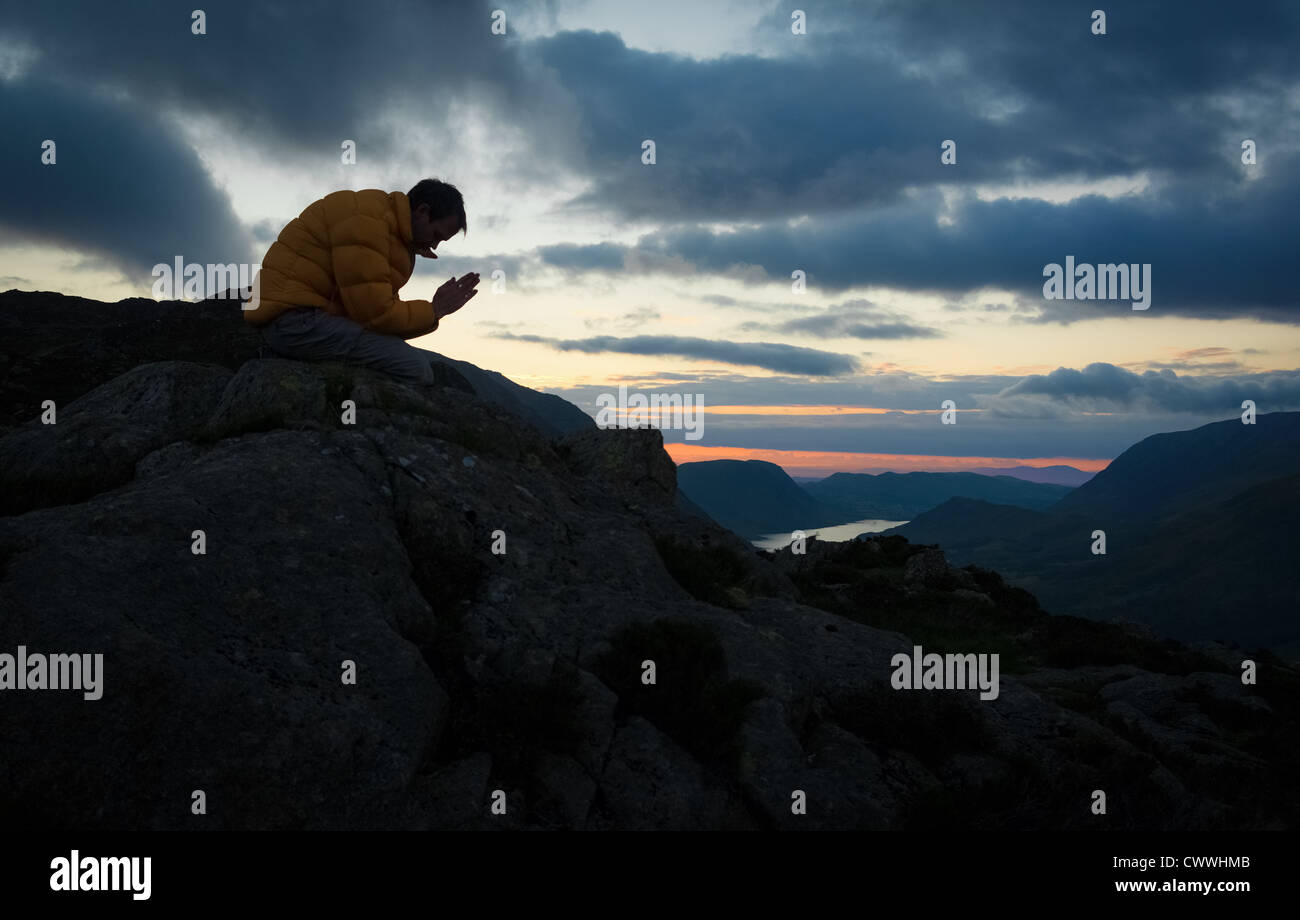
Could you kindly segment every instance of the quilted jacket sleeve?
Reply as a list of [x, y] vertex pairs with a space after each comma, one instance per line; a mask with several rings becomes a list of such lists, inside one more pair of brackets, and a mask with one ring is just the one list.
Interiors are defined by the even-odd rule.
[[391, 282], [388, 256], [389, 240], [388, 226], [381, 218], [356, 212], [330, 227], [331, 265], [342, 303], [349, 317], [367, 329], [408, 338], [434, 331], [439, 324], [431, 302], [422, 300], [405, 301], [397, 297]]

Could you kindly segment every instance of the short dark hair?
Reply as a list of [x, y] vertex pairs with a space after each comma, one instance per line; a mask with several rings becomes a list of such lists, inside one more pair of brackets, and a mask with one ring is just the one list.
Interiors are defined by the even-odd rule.
[[417, 183], [408, 193], [408, 197], [412, 211], [420, 204], [428, 205], [431, 219], [435, 220], [450, 216], [458, 218], [458, 229], [468, 234], [463, 198], [459, 190], [454, 186], [436, 179], [424, 179]]

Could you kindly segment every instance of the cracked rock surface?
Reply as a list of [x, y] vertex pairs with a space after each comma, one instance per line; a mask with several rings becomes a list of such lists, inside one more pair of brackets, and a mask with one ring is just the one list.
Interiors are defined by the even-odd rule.
[[[806, 557], [764, 555], [727, 530], [678, 508], [675, 469], [656, 430], [578, 430], [557, 436], [445, 379], [425, 390], [340, 364], [253, 358], [231, 368], [177, 359], [137, 365], [61, 409], [55, 426], [32, 418], [0, 437], [0, 650], [104, 654], [103, 698], [54, 691], [0, 694], [0, 812], [11, 824], [64, 828], [846, 828], [1254, 828], [1295, 826], [1296, 674], [1263, 658], [1267, 690], [1236, 680], [1241, 651], [1189, 648], [1104, 625], [1051, 617], [993, 573], [950, 569], [940, 553], [894, 537], [843, 546], [810, 541]], [[891, 690], [891, 659], [918, 644], [940, 651], [1004, 651], [1000, 696]], [[1107, 789], [1110, 813], [1092, 816], [1089, 795]], [[205, 791], [207, 815], [190, 814], [192, 791]], [[355, 424], [343, 422], [342, 401], [355, 403]], [[807, 814], [791, 812], [794, 793], [806, 796]]]

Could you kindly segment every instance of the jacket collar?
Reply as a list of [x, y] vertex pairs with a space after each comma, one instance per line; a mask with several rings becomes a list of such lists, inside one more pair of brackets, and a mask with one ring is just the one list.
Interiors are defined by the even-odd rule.
[[405, 192], [391, 192], [390, 197], [393, 202], [396, 215], [399, 234], [409, 248], [413, 242], [413, 235], [411, 223], [411, 211], [409, 199]]

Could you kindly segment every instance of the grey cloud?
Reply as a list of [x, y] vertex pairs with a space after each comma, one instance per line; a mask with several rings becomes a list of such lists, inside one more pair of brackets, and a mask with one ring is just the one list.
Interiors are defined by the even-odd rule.
[[[950, 183], [1127, 175], [1140, 171], [1179, 175], [1221, 188], [1233, 182], [1221, 172], [1232, 151], [1224, 146], [1274, 123], [1298, 71], [1292, 52], [1298, 13], [1283, 0], [1253, 4], [1249, 16], [1230, 15], [1210, 0], [1181, 4], [1176, 11], [1158, 2], [1126, 4], [1106, 37], [1090, 35], [1088, 11], [1028, 0], [927, 4], [908, 2], [829, 2], [811, 10], [813, 35], [783, 43], [784, 55], [734, 55], [703, 61], [628, 48], [612, 33], [566, 32], [537, 42], [538, 52], [576, 99], [589, 140], [584, 172], [594, 183], [574, 204], [637, 218], [672, 220], [761, 219], [870, 210], [901, 201], [906, 188]], [[775, 7], [761, 34], [789, 34], [788, 9]], [[944, 167], [938, 163], [939, 142], [957, 139], [960, 166]], [[642, 165], [639, 146], [645, 137], [657, 141], [657, 164]]]
[[[763, 281], [787, 278], [791, 268], [805, 268], [812, 283], [832, 292], [870, 283], [944, 294], [997, 285], [1037, 299], [1038, 321], [1065, 323], [1118, 311], [1117, 304], [1041, 301], [1042, 266], [1074, 253], [1081, 262], [1150, 262], [1156, 267], [1156, 311], [1210, 317], [1252, 316], [1292, 322], [1295, 308], [1289, 267], [1300, 205], [1300, 164], [1289, 136], [1298, 116], [1286, 90], [1299, 70], [1291, 53], [1299, 14], [1281, 1], [1252, 7], [1252, 16], [1231, 16], [1210, 2], [1184, 4], [1176, 13], [1157, 3], [1127, 5], [1105, 38], [1091, 36], [1085, 12], [1024, 1], [1005, 4], [828, 3], [815, 10], [817, 54], [804, 54], [796, 41], [786, 57], [673, 58], [630, 49], [611, 33], [563, 33], [538, 44], [582, 107], [594, 186], [574, 203], [579, 207], [681, 223], [732, 218], [766, 221], [763, 227], [722, 233], [684, 225], [649, 234], [625, 252], [624, 270], [685, 274], [675, 257], [708, 274], [761, 265]], [[1085, 197], [1060, 206], [1033, 199], [982, 201], [968, 193], [972, 183], [1111, 177], [1141, 172], [1152, 176], [1149, 192], [1127, 199]], [[1276, 125], [1267, 168], [1251, 183], [1238, 159], [1240, 138], [1261, 136], [1262, 125]], [[943, 137], [959, 138], [959, 167], [939, 167], [936, 144]], [[962, 187], [950, 226], [935, 220], [949, 208], [936, 183]], [[659, 160], [644, 167], [636, 155], [644, 137], [657, 139]], [[763, 28], [788, 30], [787, 10], [775, 10]], [[794, 230], [784, 222], [795, 213], [814, 217]]]
[[712, 375], [655, 373], [647, 378], [623, 374], [601, 385], [558, 390], [564, 397], [594, 412], [596, 395], [626, 381], [632, 388], [659, 389], [669, 379], [678, 391], [704, 394], [705, 405], [852, 405], [928, 411], [916, 414], [821, 416], [710, 416], [708, 425], [707, 444], [792, 450], [933, 454], [937, 456], [1040, 457], [1068, 456], [1109, 458], [1156, 430], [1172, 430], [1226, 417], [1232, 413], [1214, 410], [1202, 415], [1122, 412], [1109, 416], [1082, 416], [1066, 407], [1030, 397], [1005, 415], [994, 411], [961, 414], [958, 425], [940, 425], [938, 411], [943, 400], [952, 399], [960, 409], [980, 407], [982, 396], [994, 395], [1020, 379], [994, 375], [972, 375], [938, 381], [904, 373], [861, 374], [836, 380], [794, 376], [748, 377], [737, 374]]
[[942, 332], [936, 329], [900, 322], [895, 323], [851, 324], [843, 328], [843, 335], [863, 339], [876, 339], [880, 340], [938, 338], [943, 336]]
[[455, 255], [440, 248], [437, 260], [417, 259], [413, 280], [426, 280], [445, 281], [450, 276], [458, 277], [469, 272], [478, 272], [481, 279], [479, 289], [483, 296], [493, 293], [493, 273], [498, 270], [502, 271], [506, 293], [522, 290], [531, 290], [536, 278], [537, 259], [530, 254], [502, 253], [493, 253], [482, 256], [467, 256]]
[[[36, 183], [18, 181], [0, 206], [0, 229], [46, 243], [96, 250], [131, 277], [174, 252], [196, 261], [256, 261], [280, 227], [263, 224], [244, 230], [169, 116], [212, 118], [231, 136], [269, 156], [290, 158], [309, 170], [337, 160], [340, 139], [355, 139], [368, 156], [429, 162], [429, 151], [410, 149], [408, 125], [445, 129], [451, 143], [460, 135], [448, 120], [454, 104], [500, 113], [529, 139], [510, 165], [516, 180], [550, 181], [548, 162], [575, 161], [579, 142], [567, 96], [519, 40], [491, 35], [490, 3], [428, 4], [405, 0], [374, 6], [339, 0], [306, 5], [205, 3], [207, 35], [192, 35], [190, 10], [162, 0], [109, 5], [85, 0], [58, 4], [7, 4], [0, 28], [0, 43], [34, 50], [25, 75], [0, 83], [8, 137], [29, 138], [28, 145], [6, 143], [0, 158], [11, 177], [31, 175], [42, 138], [59, 139], [59, 166], [39, 173]], [[431, 164], [408, 180], [439, 173]]]
[[268, 219], [252, 223], [248, 229], [255, 242], [261, 245], [268, 245], [276, 240], [283, 226], [281, 221]]
[[1276, 372], [1230, 377], [1211, 376], [1181, 377], [1171, 370], [1147, 371], [1139, 374], [1105, 363], [1092, 363], [1081, 370], [1061, 367], [1046, 375], [1031, 375], [1000, 392], [987, 403], [995, 409], [1013, 407], [1026, 397], [1057, 401], [1073, 409], [1085, 411], [1122, 407], [1139, 411], [1232, 413], [1246, 399], [1255, 400], [1261, 412], [1300, 408], [1300, 371]]
[[909, 323], [904, 316], [880, 308], [872, 302], [862, 299], [854, 299], [822, 309], [813, 315], [807, 315], [779, 322], [748, 321], [739, 325], [737, 329], [748, 333], [769, 331], [794, 335], [887, 340], [943, 337], [941, 330]]
[[561, 244], [539, 247], [537, 252], [543, 262], [558, 268], [581, 271], [598, 270], [621, 270], [624, 266], [624, 247], [609, 243], [587, 245]]
[[[4, 110], [8, 141], [0, 147], [0, 172], [6, 176], [6, 192], [0, 199], [0, 225], [6, 236], [73, 248], [98, 271], [113, 266], [142, 285], [152, 283], [151, 268], [158, 263], [171, 263], [178, 254], [190, 262], [251, 262], [255, 256], [252, 239], [236, 217], [224, 192], [216, 188], [195, 152], [179, 141], [160, 118], [128, 101], [88, 94], [32, 76], [0, 83], [0, 109]], [[41, 143], [47, 138], [56, 142], [56, 164], [41, 163]]]
[[814, 313], [824, 308], [806, 303], [792, 302], [763, 302], [737, 298], [727, 295], [704, 294], [690, 296], [694, 299], [717, 306], [755, 311], [780, 315], [785, 314]]
[[[1238, 394], [1257, 400], [1261, 413], [1300, 407], [1298, 374], [1256, 375], [1238, 378], [1178, 377], [1173, 380], [1192, 393], [1192, 398], [1166, 398], [1162, 404], [1145, 399], [1139, 391], [1150, 381], [1131, 388], [1124, 383], [1125, 371], [1083, 369], [1041, 382], [1052, 375], [1013, 377], [1002, 375], [967, 375], [938, 380], [907, 373], [863, 373], [833, 380], [791, 376], [752, 377], [736, 374], [653, 373], [643, 380], [648, 388], [670, 379], [683, 392], [704, 393], [706, 405], [843, 405], [931, 411], [922, 413], [829, 417], [710, 417], [707, 442], [732, 446], [800, 450], [930, 454], [948, 456], [1111, 458], [1153, 432], [1187, 429], [1240, 414]], [[625, 381], [632, 385], [644, 378], [624, 374], [603, 385], [569, 388], [557, 392], [581, 406], [594, 407], [595, 395]], [[939, 425], [936, 411], [944, 399], [952, 399], [959, 408], [979, 408], [985, 411], [962, 414], [958, 425]], [[1130, 403], [1098, 402], [1107, 395], [1130, 393]], [[1041, 392], [1092, 394], [1079, 402]], [[1094, 409], [1109, 410], [1109, 414], [1084, 414]]]
[[641, 307], [613, 318], [591, 319], [584, 319], [584, 326], [589, 329], [612, 328], [623, 330], [636, 329], [661, 318], [659, 311], [649, 307]]
[[780, 372], [817, 376], [837, 376], [853, 373], [859, 365], [852, 356], [776, 343], [737, 343], [693, 337], [644, 335], [631, 337], [597, 336], [581, 339], [561, 339], [530, 334], [497, 333], [494, 337], [547, 345], [560, 350], [590, 353], [612, 352], [642, 355], [667, 355], [714, 361], [743, 366], [756, 366]]
[[959, 312], [1007, 313], [1014, 308], [1006, 303], [972, 303], [954, 302], [944, 304], [943, 309], [948, 312]]
[[1039, 310], [1033, 321], [1066, 323], [1108, 315], [1133, 316], [1129, 301], [1047, 301], [1042, 298], [1043, 267], [1074, 255], [1077, 263], [1151, 263], [1153, 290], [1149, 315], [1177, 314], [1211, 318], [1253, 317], [1284, 322], [1296, 322], [1291, 242], [1300, 232], [1300, 156], [1277, 154], [1269, 175], [1210, 197], [1192, 181], [1174, 180], [1161, 196], [1109, 199], [1093, 195], [1060, 205], [1033, 199], [980, 200], [968, 195], [953, 204], [954, 225], [940, 226], [933, 217], [946, 206], [937, 193], [868, 214], [823, 220], [792, 231], [782, 221], [757, 229], [715, 233], [700, 227], [647, 234], [632, 249], [690, 262], [697, 273], [718, 272], [739, 263], [761, 267], [765, 281], [784, 280], [795, 267], [806, 271], [810, 287], [833, 293], [864, 285], [881, 285], [921, 292], [954, 293], [992, 286], [1010, 288]]
[[306, 5], [205, 2], [207, 35], [192, 35], [190, 11], [165, 0], [140, 0], [127, 4], [82, 2], [10, 5], [0, 32], [37, 49], [43, 62], [56, 62], [60, 78], [79, 84], [116, 88], [153, 107], [218, 116], [232, 132], [266, 146], [297, 151], [337, 151], [341, 138], [357, 139], [359, 147], [383, 156], [401, 145], [399, 121], [387, 117], [397, 110], [429, 123], [443, 120], [452, 104], [471, 101], [513, 112], [515, 123], [536, 126], [534, 153], [549, 150], [558, 133], [546, 116], [554, 114], [554, 91], [545, 71], [524, 61], [518, 41], [490, 34], [492, 4], [481, 1], [431, 4], [402, 0], [376, 5], [334, 0]]
[[[1154, 313], [1293, 320], [1296, 306], [1289, 269], [1300, 207], [1300, 159], [1293, 153], [1296, 7], [1280, 2], [1252, 3], [1250, 15], [1231, 15], [1213, 3], [1127, 4], [1104, 39], [1088, 34], [1086, 10], [1028, 2], [821, 4], [811, 13], [816, 33], [781, 56], [732, 55], [709, 61], [630, 49], [613, 33], [569, 32], [534, 40], [490, 35], [490, 2], [429, 5], [403, 0], [377, 7], [335, 0], [301, 11], [286, 5], [207, 4], [208, 35], [190, 35], [188, 12], [164, 0], [109, 5], [84, 3], [10, 5], [0, 34], [33, 45], [40, 55], [32, 71], [63, 83], [64, 95], [38, 88], [51, 110], [97, 86], [121, 120], [106, 136], [144, 135], [174, 158], [181, 154], [159, 112], [211, 116], [247, 143], [307, 162], [350, 136], [377, 156], [429, 157], [404, 141], [406, 124], [447, 128], [452, 104], [477, 106], [520, 132], [522, 151], [502, 161], [522, 187], [580, 175], [590, 187], [568, 207], [614, 219], [647, 218], [667, 224], [628, 249], [611, 244], [543, 246], [534, 257], [562, 271], [729, 275], [746, 282], [782, 279], [798, 267], [824, 292], [871, 284], [950, 294], [992, 285], [1041, 296], [1041, 266], [1073, 253], [1082, 261], [1139, 261], [1155, 265]], [[1153, 190], [1132, 199], [1082, 198], [1061, 207], [1034, 200], [983, 201], [959, 194], [949, 226], [935, 220], [950, 207], [936, 185], [1106, 176], [1150, 172]], [[179, 235], [203, 242], [225, 232], [231, 249], [248, 243], [202, 174], [172, 201]], [[21, 211], [10, 205], [2, 219], [47, 240], [79, 245], [73, 210]], [[1040, 321], [1066, 323], [1128, 307], [1040, 300]], [[127, 216], [122, 241], [105, 237], [98, 245], [137, 266], [144, 231]], [[1246, 135], [1261, 139], [1260, 179], [1247, 183], [1234, 146]], [[714, 234], [692, 222], [761, 221], [761, 227]], [[958, 139], [959, 167], [938, 165], [938, 142]], [[642, 166], [639, 143], [648, 136], [658, 142], [658, 163]], [[775, 8], [763, 28], [788, 31], [788, 11]], [[866, 321], [856, 333], [876, 337], [903, 332]], [[112, 202], [125, 215], [129, 198]]]

